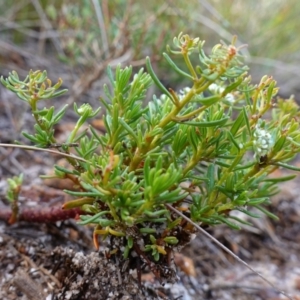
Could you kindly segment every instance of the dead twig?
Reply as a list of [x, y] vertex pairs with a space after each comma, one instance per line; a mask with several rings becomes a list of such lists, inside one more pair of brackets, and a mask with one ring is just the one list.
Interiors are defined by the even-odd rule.
[[65, 153], [56, 151], [50, 149], [40, 148], [32, 146], [24, 145], [10, 144], [0, 143], [0, 147], [14, 148], [18, 148], [28, 150], [41, 151], [50, 153], [55, 154], [66, 157], [72, 158], [86, 163], [88, 162], [84, 159], [75, 155]]
[[27, 296], [28, 299], [36, 300], [45, 299], [45, 294], [44, 296], [42, 287], [35, 282], [29, 277], [27, 273], [21, 270], [19, 270], [15, 276], [13, 280], [13, 285], [23, 293]]
[[[20, 252], [21, 257], [29, 264], [31, 268], [35, 269], [35, 272], [40, 271], [40, 275], [42, 278], [44, 282], [48, 283], [47, 281], [47, 277], [51, 279], [60, 289], [61, 285], [61, 284], [57, 278], [53, 275], [48, 270], [41, 266], [36, 265], [34, 261], [29, 257], [21, 253]], [[49, 289], [52, 290], [55, 288], [50, 284], [48, 284]]]

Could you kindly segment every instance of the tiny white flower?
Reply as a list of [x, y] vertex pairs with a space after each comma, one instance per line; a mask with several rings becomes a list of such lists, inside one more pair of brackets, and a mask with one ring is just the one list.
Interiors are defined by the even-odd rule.
[[[224, 92], [225, 88], [218, 85], [214, 83], [213, 83], [209, 86], [208, 90], [214, 94], [222, 94]], [[232, 104], [235, 100], [234, 95], [230, 93], [228, 93], [225, 97], [225, 102], [229, 103], [227, 104]]]
[[235, 101], [234, 95], [230, 93], [229, 93], [225, 96], [225, 100], [231, 104]]
[[213, 83], [209, 86], [208, 90], [209, 89], [212, 93], [219, 94], [224, 93], [222, 92], [226, 89], [214, 83]]
[[183, 97], [184, 99], [184, 97], [191, 89], [188, 87], [184, 87], [186, 88], [181, 89], [178, 94], [179, 98], [180, 101]]
[[256, 157], [257, 156], [263, 156], [267, 154], [271, 149], [274, 143], [272, 136], [266, 129], [261, 128], [260, 124], [257, 124], [255, 128], [255, 131], [253, 135], [254, 139], [253, 144]]
[[[178, 95], [179, 100], [182, 100], [187, 93], [192, 89], [188, 87], [184, 87], [183, 89], [179, 90]], [[168, 99], [167, 95], [163, 94], [162, 94], [159, 99], [162, 101], [166, 101]]]

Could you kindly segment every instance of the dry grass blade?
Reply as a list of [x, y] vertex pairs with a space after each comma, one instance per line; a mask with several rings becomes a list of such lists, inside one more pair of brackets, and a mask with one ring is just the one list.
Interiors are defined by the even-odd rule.
[[100, 1], [92, 0], [93, 4], [95, 8], [95, 11], [99, 25], [102, 40], [103, 44], [104, 51], [105, 57], [108, 57], [109, 55], [108, 50], [109, 52], [109, 45], [107, 36], [106, 31], [105, 25], [102, 12], [101, 6], [99, 2]]
[[293, 300], [294, 299], [285, 292], [280, 290], [270, 281], [258, 272], [255, 270], [247, 263], [229, 249], [226, 247], [215, 238], [207, 232], [197, 224], [192, 221], [192, 220], [176, 209], [170, 205], [166, 204], [167, 207], [183, 218], [191, 224], [201, 232], [215, 243], [221, 248], [229, 254], [237, 261], [244, 265], [245, 266], [254, 273], [271, 286], [279, 293], [291, 300]]
[[[35, 0], [31, 0], [31, 1], [37, 12], [39, 16], [42, 23], [46, 30], [48, 30], [52, 31], [52, 26], [47, 17], [39, 1]], [[53, 36], [52, 40], [55, 47], [57, 51], [61, 56], [65, 56], [64, 52], [58, 39], [54, 37]]]
[[80, 157], [73, 155], [65, 153], [52, 150], [43, 148], [39, 148], [37, 147], [24, 145], [10, 144], [0, 143], [0, 147], [15, 148], [25, 149], [26, 150], [41, 151], [50, 153], [55, 154], [62, 156], [67, 157], [78, 160], [84, 162], [89, 162], [84, 159]]

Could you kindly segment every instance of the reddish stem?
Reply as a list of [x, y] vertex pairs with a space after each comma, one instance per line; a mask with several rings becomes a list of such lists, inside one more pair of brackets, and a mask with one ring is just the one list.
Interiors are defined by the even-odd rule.
[[[75, 218], [79, 215], [84, 213], [80, 208], [76, 208], [67, 210], [63, 210], [60, 206], [56, 206], [52, 207], [41, 207], [31, 208], [25, 207], [20, 209], [18, 216], [18, 221], [23, 221], [41, 223], [50, 223], [58, 221], [62, 221]], [[0, 206], [0, 220], [8, 222], [12, 216], [12, 212], [10, 207], [4, 206]]]

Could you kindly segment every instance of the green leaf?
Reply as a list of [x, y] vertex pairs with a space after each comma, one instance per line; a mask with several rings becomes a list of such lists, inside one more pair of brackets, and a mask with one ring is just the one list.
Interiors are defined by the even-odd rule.
[[172, 236], [167, 236], [169, 237], [165, 237], [164, 240], [167, 244], [175, 245], [178, 244], [179, 241], [176, 237]]
[[244, 78], [244, 76], [242, 76], [238, 78], [237, 77], [236, 81], [231, 84], [225, 88], [224, 92], [222, 94], [226, 95], [227, 94], [233, 91], [234, 89], [235, 91], [237, 87], [243, 82]]
[[248, 116], [246, 110], [246, 109], [244, 106], [243, 109], [244, 118], [248, 132], [249, 135], [251, 135], [251, 130], [249, 121]]
[[168, 55], [167, 53], [163, 53], [163, 55], [167, 62], [174, 71], [178, 73], [178, 74], [191, 80], [192, 81], [194, 80], [192, 76], [189, 74], [180, 69], [173, 61]]
[[282, 150], [284, 147], [286, 141], [286, 137], [285, 136], [281, 136], [276, 142], [273, 148], [272, 152], [276, 153]]
[[64, 115], [68, 106], [68, 104], [66, 104], [63, 108], [56, 113], [53, 118], [53, 124], [55, 124], [60, 121], [60, 120]]
[[146, 57], [146, 66], [149, 73], [152, 79], [155, 84], [161, 91], [163, 93], [169, 97], [172, 102], [174, 102], [173, 96], [170, 93], [160, 81], [157, 77], [153, 69], [152, 70], [151, 62], [149, 57]]
[[65, 193], [75, 196], [84, 197], [82, 196], [89, 197], [100, 197], [104, 195], [99, 192], [76, 192], [68, 190], [64, 190]]
[[112, 85], [115, 86], [115, 83], [113, 74], [112, 69], [110, 65], [108, 65], [107, 70], [107, 75]]
[[203, 105], [209, 106], [214, 104], [220, 101], [221, 101], [222, 98], [221, 95], [214, 95], [209, 97], [203, 98], [197, 97], [195, 101], [196, 102], [198, 102], [202, 104]]
[[59, 170], [59, 171], [64, 173], [67, 174], [73, 174], [80, 175], [80, 172], [79, 172], [75, 170], [70, 170], [65, 168], [58, 165], [54, 165], [55, 169]]
[[297, 175], [289, 175], [289, 176], [274, 178], [267, 178], [262, 181], [265, 182], [279, 183], [291, 180], [297, 177]]
[[68, 89], [63, 89], [65, 90], [62, 90], [55, 92], [50, 96], [51, 95], [46, 95], [46, 96], [42, 98], [44, 99], [48, 99], [58, 97], [66, 93], [67, 91], [68, 93]]
[[228, 174], [227, 175], [225, 185], [226, 192], [227, 191], [234, 191], [234, 188], [236, 180], [235, 173], [231, 172]]
[[259, 210], [269, 217], [273, 219], [278, 221], [279, 220], [278, 216], [275, 215], [262, 207], [258, 205], [254, 205], [253, 207], [257, 208]]
[[235, 147], [238, 151], [239, 152], [240, 152], [240, 148], [237, 142], [236, 143], [236, 139], [235, 139], [230, 131], [227, 131], [227, 134], [231, 142]]
[[169, 212], [168, 211], [167, 209], [163, 209], [161, 210], [155, 211], [153, 212], [146, 210], [144, 212], [145, 215], [152, 218], [156, 218], [162, 215], [164, 215]]
[[35, 144], [38, 144], [39, 142], [39, 141], [36, 137], [25, 132], [22, 132], [22, 135], [31, 141]]
[[227, 168], [231, 167], [231, 165], [220, 160], [216, 160], [215, 163], [220, 166], [223, 167]]
[[181, 123], [188, 125], [195, 126], [202, 128], [200, 127], [214, 127], [221, 126], [225, 125], [229, 118], [230, 117], [226, 117], [224, 118], [219, 120], [213, 121], [202, 122], [192, 121], [187, 121]]
[[237, 210], [242, 212], [247, 215], [254, 218], [260, 218], [261, 216], [250, 211], [239, 207], [240, 208], [236, 208]]
[[150, 185], [150, 160], [151, 160], [150, 156], [148, 156], [145, 161], [143, 170], [144, 172], [144, 179], [145, 187], [151, 186]]
[[273, 164], [275, 165], [286, 168], [287, 169], [289, 169], [295, 171], [300, 171], [300, 167], [293, 166], [282, 162], [277, 162]]
[[245, 121], [245, 116], [243, 111], [242, 110], [234, 122], [230, 130], [233, 136], [235, 136], [239, 129], [244, 125]]
[[219, 216], [215, 216], [213, 217], [217, 220], [220, 220], [221, 222], [226, 224], [227, 225], [231, 228], [236, 230], [240, 230], [241, 228], [241, 227], [237, 225], [237, 224], [230, 221], [226, 218], [218, 215]]
[[182, 193], [181, 189], [177, 189], [175, 190], [170, 192], [168, 191], [164, 192], [157, 197], [156, 196], [156, 200], [155, 198], [156, 203], [173, 203], [177, 201], [181, 200], [185, 198], [189, 195], [186, 191], [186, 193]]
[[[16, 93], [17, 95], [22, 101], [27, 102], [29, 101], [30, 96], [25, 95], [23, 92], [18, 92]], [[12, 91], [14, 91], [13, 89]]]
[[146, 233], [147, 234], [156, 233], [156, 229], [152, 228], [141, 228], [139, 229], [140, 233]]
[[266, 197], [261, 197], [263, 198], [253, 198], [247, 201], [247, 205], [253, 206], [257, 206], [256, 205], [264, 203], [270, 199]]
[[253, 224], [249, 222], [246, 221], [234, 216], [229, 216], [228, 218], [232, 219], [242, 224], [250, 226], [253, 226]]
[[182, 146], [181, 149], [182, 147], [181, 153], [185, 148], [185, 143], [183, 143], [184, 139], [186, 142], [186, 137], [188, 137], [189, 142], [191, 145], [193, 149], [194, 153], [196, 153], [199, 145], [200, 143], [199, 139], [195, 130], [193, 127], [189, 127], [187, 131], [187, 135], [181, 132], [180, 134], [183, 141], [180, 142], [181, 146]]
[[109, 211], [102, 211], [98, 213], [93, 216], [80, 216], [80, 217], [82, 221], [78, 222], [78, 224], [83, 225], [85, 225], [95, 223], [95, 224], [99, 223], [99, 220], [98, 220], [100, 216], [107, 214], [109, 214]]
[[208, 193], [210, 194], [213, 190], [215, 187], [215, 166], [212, 164], [210, 164], [207, 170], [208, 186]]

